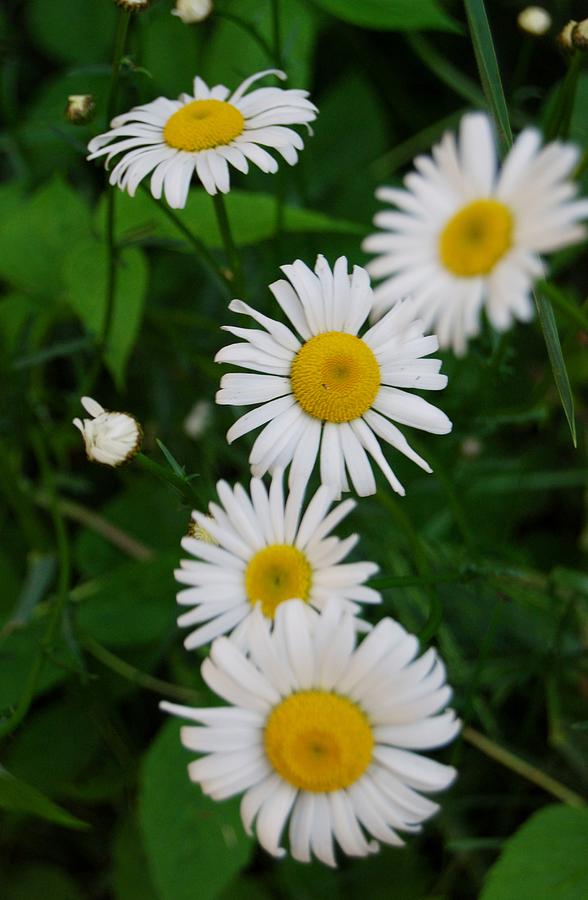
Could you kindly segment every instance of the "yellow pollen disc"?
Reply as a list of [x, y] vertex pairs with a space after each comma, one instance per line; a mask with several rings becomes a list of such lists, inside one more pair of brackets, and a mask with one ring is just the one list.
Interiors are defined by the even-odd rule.
[[295, 599], [307, 600], [309, 596], [312, 572], [311, 567], [305, 555], [292, 545], [282, 544], [275, 544], [258, 551], [250, 560], [245, 573], [245, 588], [248, 599], [253, 604], [260, 602], [264, 616], [273, 619], [277, 606], [284, 601]]
[[163, 129], [164, 140], [171, 147], [190, 152], [201, 151], [228, 144], [243, 131], [245, 122], [244, 117], [238, 109], [229, 103], [222, 101], [211, 99], [192, 101], [174, 113], [168, 120]]
[[513, 218], [509, 210], [503, 203], [489, 199], [481, 199], [473, 202], [464, 207], [450, 219], [442, 231], [439, 241], [439, 251], [442, 263], [453, 274], [463, 277], [471, 277], [489, 273], [497, 262], [502, 258], [512, 245]]
[[380, 388], [380, 369], [374, 354], [367, 344], [357, 336], [335, 331], [318, 334], [304, 344], [296, 355], [292, 364], [290, 375], [293, 393], [301, 408], [310, 415], [323, 421], [342, 423], [361, 417], [371, 406]]
[[350, 786], [364, 773], [371, 761], [374, 742], [372, 730], [366, 716], [357, 705], [347, 698], [327, 691], [309, 690], [290, 695], [271, 711], [267, 721], [264, 734], [265, 751], [272, 766], [287, 782], [300, 789], [313, 792], [335, 791]]

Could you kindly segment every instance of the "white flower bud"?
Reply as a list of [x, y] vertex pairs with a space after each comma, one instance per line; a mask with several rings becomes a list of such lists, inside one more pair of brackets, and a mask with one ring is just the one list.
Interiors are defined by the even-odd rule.
[[570, 52], [574, 49], [573, 45], [572, 36], [575, 27], [578, 23], [574, 20], [569, 20], [557, 36], [557, 42], [562, 50], [566, 52]]
[[114, 0], [117, 6], [122, 8], [127, 11], [134, 12], [139, 12], [145, 10], [150, 5], [151, 0]]
[[588, 50], [588, 19], [584, 19], [573, 26], [571, 37], [572, 43], [574, 48], [584, 51]]
[[551, 27], [552, 23], [552, 18], [548, 11], [542, 7], [538, 6], [528, 6], [519, 13], [517, 20], [519, 26], [521, 30], [533, 36], [541, 36], [547, 33]]
[[184, 24], [194, 24], [202, 21], [212, 12], [212, 0], [176, 0], [175, 8], [171, 11], [172, 15], [178, 16]]
[[89, 460], [113, 467], [119, 466], [132, 458], [139, 450], [141, 445], [142, 433], [141, 427], [134, 417], [128, 413], [107, 411], [96, 401], [89, 397], [82, 397], [81, 402], [85, 410], [93, 418], [81, 420], [77, 418], [73, 420], [73, 424], [79, 429], [84, 439], [86, 453]]
[[91, 121], [94, 115], [95, 107], [95, 102], [93, 96], [88, 93], [83, 95], [69, 95], [65, 113], [68, 120], [73, 124], [85, 124]]

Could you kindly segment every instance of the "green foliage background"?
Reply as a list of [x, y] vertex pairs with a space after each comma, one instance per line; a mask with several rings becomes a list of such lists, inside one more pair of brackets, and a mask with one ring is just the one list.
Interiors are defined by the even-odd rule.
[[[404, 850], [386, 849], [370, 860], [342, 860], [339, 871], [270, 859], [243, 834], [235, 801], [214, 805], [189, 783], [176, 725], [162, 720], [157, 695], [197, 704], [212, 701], [199, 676], [199, 654], [185, 652], [175, 623], [174, 568], [190, 512], [189, 489], [205, 505], [219, 477], [247, 480], [248, 440], [229, 448], [223, 438], [235, 412], [211, 405], [209, 427], [194, 441], [182, 426], [195, 401], [212, 402], [221, 372], [213, 362], [228, 299], [192, 252], [192, 247], [147, 194], [115, 196], [117, 277], [112, 328], [103, 354], [97, 338], [104, 322], [108, 271], [103, 170], [84, 161], [85, 143], [104, 126], [118, 11], [110, 0], [7, 0], [0, 10], [2, 135], [0, 206], [0, 439], [0, 895], [3, 900], [248, 900], [369, 897], [427, 900], [582, 900], [588, 895], [587, 726], [588, 543], [586, 429], [588, 278], [584, 244], [554, 257], [551, 281], [540, 294], [544, 319], [557, 309], [548, 338], [558, 371], [558, 394], [539, 322], [518, 327], [501, 340], [487, 329], [463, 361], [446, 356], [449, 385], [438, 400], [455, 424], [450, 437], [415, 436], [414, 445], [435, 467], [430, 477], [397, 456], [392, 461], [408, 491], [401, 501], [384, 484], [352, 514], [348, 529], [362, 533], [357, 557], [378, 562], [386, 612], [440, 647], [466, 728], [462, 739], [440, 755], [460, 768], [460, 780], [442, 800], [442, 811]], [[473, 42], [461, 4], [434, 0], [279, 0], [282, 49], [290, 86], [308, 88], [321, 111], [298, 167], [275, 176], [233, 174], [227, 209], [245, 267], [248, 300], [275, 315], [267, 285], [278, 277], [278, 265], [299, 257], [312, 265], [317, 252], [362, 263], [361, 238], [369, 231], [378, 183], [399, 183], [415, 154], [424, 151], [469, 108], [486, 108], [473, 48], [480, 58], [493, 111], [517, 131], [529, 123], [554, 126], [566, 67], [552, 36], [583, 4], [553, 2], [554, 31], [540, 42], [521, 35], [515, 24], [521, 4], [500, 0], [487, 4], [499, 66], [494, 70], [480, 2], [466, 2], [477, 37]], [[198, 27], [170, 16], [171, 0], [159, 0], [132, 21], [116, 104], [119, 109], [189, 89], [195, 74], [233, 86], [252, 72], [273, 66], [272, 2], [219, 0], [214, 16]], [[87, 391], [111, 409], [130, 409], [145, 426], [145, 452], [174, 476], [159, 439], [178, 461], [176, 490], [134, 464], [116, 472], [89, 465], [71, 421]], [[181, 219], [224, 265], [222, 246], [209, 197], [195, 186]], [[585, 150], [588, 143], [588, 71], [581, 59], [570, 121], [558, 124]], [[62, 115], [68, 94], [94, 93], [98, 110], [93, 124], [74, 128]], [[286, 196], [283, 230], [276, 235], [275, 188]], [[577, 441], [574, 449], [560, 394], [570, 419], [573, 395]], [[500, 105], [499, 71], [508, 103]]]

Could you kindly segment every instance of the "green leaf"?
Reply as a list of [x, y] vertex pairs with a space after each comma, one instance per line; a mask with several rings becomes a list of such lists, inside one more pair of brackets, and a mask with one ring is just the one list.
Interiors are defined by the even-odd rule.
[[217, 803], [204, 796], [199, 787], [190, 782], [186, 768], [192, 756], [181, 745], [179, 735], [180, 725], [169, 721], [162, 729], [149, 750], [144, 761], [140, 798], [139, 815], [152, 876], [161, 900], [213, 900], [248, 863], [253, 843], [244, 833], [239, 813], [239, 802], [237, 798]]
[[29, 25], [31, 32], [39, 47], [51, 57], [68, 62], [82, 61], [86, 64], [94, 62], [101, 62], [109, 57], [114, 36], [116, 17], [116, 10], [113, 3], [100, 0], [84, 4], [83, 13], [80, 8], [79, 0], [53, 0], [49, 3], [44, 0], [31, 0], [27, 9]]
[[26, 721], [26, 727], [16, 732], [7, 748], [6, 763], [12, 773], [52, 797], [67, 794], [97, 753], [103, 750], [103, 736], [100, 731], [100, 724], [95, 721], [87, 697], [74, 696], [61, 699], [30, 713]]
[[512, 136], [507, 107], [491, 32], [483, 0], [465, 0], [465, 4], [471, 36], [482, 85], [485, 94], [497, 128], [500, 144], [504, 153], [512, 144]]
[[[219, 82], [234, 88], [247, 74], [275, 67], [275, 61], [243, 27], [233, 21], [225, 20], [221, 16], [217, 20], [215, 29], [211, 39], [205, 46], [205, 68], [209, 82]], [[300, 0], [289, 0], [279, 4], [281, 40], [282, 46], [282, 67], [289, 77], [284, 86], [292, 88], [306, 88], [311, 82], [311, 67], [316, 38], [316, 28], [317, 16], [309, 4]], [[239, 4], [232, 4], [227, 11], [239, 17], [258, 32], [273, 50], [272, 21], [268, 4], [261, 4], [256, 0], [240, 0]], [[276, 80], [272, 78], [259, 84], [275, 84]]]
[[149, 874], [148, 863], [137, 821], [134, 815], [127, 817], [118, 823], [115, 833], [112, 856], [113, 861], [112, 882], [114, 893], [116, 900], [159, 900]]
[[68, 828], [81, 829], [88, 828], [87, 824], [78, 819], [60, 807], [39, 791], [23, 781], [11, 775], [7, 770], [0, 766], [0, 807], [6, 811], [29, 815], [45, 819]]
[[[136, 340], [142, 319], [147, 285], [147, 263], [143, 254], [138, 248], [126, 248], [118, 256], [113, 309], [105, 358], [109, 369], [118, 387], [123, 387], [127, 362]], [[90, 334], [101, 335], [105, 315], [108, 272], [108, 264], [105, 245], [88, 238], [75, 243], [66, 254], [64, 262], [64, 277], [67, 299]]]
[[[240, 246], [252, 245], [271, 238], [275, 232], [275, 199], [270, 194], [252, 193], [235, 189], [224, 197], [236, 244]], [[139, 191], [133, 199], [124, 194], [117, 198], [117, 231], [122, 240], [138, 239], [158, 236], [182, 240], [179, 232], [151, 198]], [[215, 249], [223, 247], [211, 198], [204, 190], [191, 190], [186, 209], [174, 211], [184, 224], [210, 248]], [[285, 212], [284, 230], [288, 232], [313, 233], [329, 232], [363, 236], [366, 230], [359, 224], [331, 217], [321, 212], [294, 207], [286, 207]], [[103, 228], [105, 205], [103, 201], [98, 208], [98, 227]], [[192, 252], [187, 242], [185, 248], [187, 252]]]
[[14, 873], [10, 875], [2, 885], [2, 900], [36, 900], [40, 898], [44, 900], [85, 900], [85, 895], [83, 895], [74, 879], [64, 870], [54, 865], [48, 864], [31, 864], [23, 866], [21, 862]]
[[[34, 620], [26, 627], [10, 629], [0, 637], [0, 716], [16, 704], [20, 696], [35, 657], [39, 650], [46, 622], [41, 619]], [[37, 694], [45, 691], [62, 681], [67, 674], [65, 666], [57, 666], [47, 659], [41, 671], [37, 686]], [[65, 652], [62, 644], [54, 652], [54, 657], [65, 663]]]
[[9, 214], [0, 204], [0, 276], [18, 289], [43, 298], [54, 304], [59, 299], [62, 289], [61, 267], [63, 255], [70, 246], [90, 232], [90, 212], [76, 191], [69, 187], [59, 177], [40, 188], [31, 198], [23, 198], [18, 207], [18, 214]]
[[410, 31], [430, 29], [445, 31], [454, 31], [458, 30], [455, 22], [446, 14], [435, 0], [393, 0], [361, 0], [315, 0], [316, 4], [329, 13], [348, 22], [368, 28], [381, 30]]
[[175, 627], [176, 607], [173, 571], [178, 561], [179, 549], [149, 561], [122, 563], [104, 577], [85, 585], [84, 599], [80, 601], [78, 620], [79, 627], [98, 641], [110, 647], [120, 647], [163, 640]]
[[576, 809], [564, 806], [551, 806], [536, 813], [522, 826], [508, 842], [498, 861], [491, 869], [479, 900], [584, 900], [588, 895], [588, 808]]
[[564, 359], [557, 329], [557, 325], [550, 300], [539, 291], [534, 296], [553, 374], [570, 430], [574, 447], [577, 443], [573, 395]]

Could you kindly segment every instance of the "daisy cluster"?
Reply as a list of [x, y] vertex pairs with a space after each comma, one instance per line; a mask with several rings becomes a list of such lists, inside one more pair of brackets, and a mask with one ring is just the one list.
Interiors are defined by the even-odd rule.
[[[243, 370], [223, 375], [216, 403], [246, 408], [227, 433], [229, 443], [257, 431], [249, 456], [252, 477], [249, 486], [219, 482], [207, 514], [197, 511], [182, 545], [186, 555], [175, 574], [187, 650], [211, 644], [201, 676], [225, 705], [196, 709], [163, 702], [163, 709], [187, 721], [180, 734], [185, 748], [199, 756], [188, 765], [190, 777], [216, 801], [240, 794], [243, 824], [273, 856], [285, 855], [285, 834], [294, 859], [336, 865], [336, 844], [345, 855], [366, 856], [385, 843], [398, 846], [439, 808], [426, 795], [449, 787], [456, 770], [421, 754], [449, 743], [460, 731], [441, 659], [432, 647], [419, 656], [419, 641], [389, 616], [372, 625], [362, 615], [382, 601], [369, 580], [378, 570], [373, 562], [347, 560], [359, 541], [356, 533], [342, 539], [333, 532], [356, 505], [342, 494], [374, 495], [377, 472], [400, 496], [405, 493], [389, 457], [396, 450], [429, 474], [432, 470], [404, 436], [405, 427], [443, 436], [453, 427], [443, 411], [416, 392], [443, 391], [448, 381], [435, 354], [440, 345], [461, 354], [480, 329], [482, 310], [497, 331], [532, 316], [531, 287], [544, 271], [540, 255], [581, 239], [588, 201], [577, 201], [570, 175], [578, 158], [575, 149], [555, 142], [542, 149], [538, 131], [525, 129], [499, 170], [491, 124], [483, 113], [463, 118], [458, 137], [448, 132], [428, 156], [419, 156], [403, 187], [382, 187], [376, 196], [390, 207], [376, 215], [377, 233], [365, 239], [364, 250], [377, 255], [364, 270], [339, 257], [332, 266], [319, 254], [313, 269], [300, 260], [281, 266], [283, 277], [270, 285], [276, 318], [235, 298], [228, 309], [248, 322], [223, 326], [236, 340], [221, 349], [215, 360]], [[193, 92], [172, 100], [160, 98], [113, 119], [111, 130], [89, 142], [90, 159], [116, 160], [109, 181], [131, 195], [148, 175], [152, 194], [178, 209], [185, 205], [193, 175], [210, 195], [230, 190], [230, 166], [245, 174], [252, 163], [268, 174], [277, 170], [275, 154], [293, 166], [304, 142], [293, 126], [308, 126], [318, 114], [306, 91], [266, 87], [249, 90], [259, 79], [284, 72], [254, 74], [233, 91], [195, 78]], [[78, 422], [90, 456], [114, 466], [117, 438], [125, 459], [137, 443], [131, 422], [85, 398], [92, 421]], [[307, 498], [309, 480], [318, 475], [319, 487]], [[369, 275], [381, 281], [374, 292]]]

